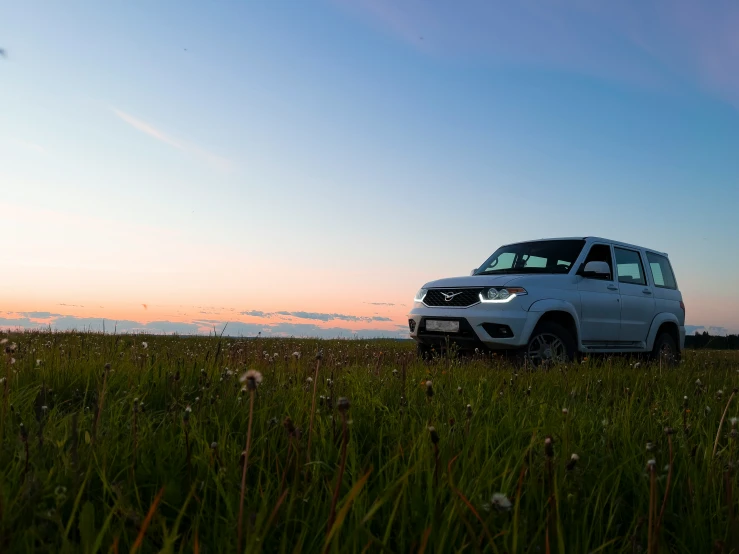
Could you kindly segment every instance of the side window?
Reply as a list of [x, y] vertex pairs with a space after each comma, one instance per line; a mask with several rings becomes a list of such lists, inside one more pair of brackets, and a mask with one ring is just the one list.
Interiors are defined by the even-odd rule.
[[613, 264], [610, 246], [603, 244], [594, 244], [591, 248], [585, 260], [584, 264], [587, 265], [588, 262], [597, 261], [606, 262], [609, 267], [611, 278], [609, 279], [604, 278], [604, 280], [612, 280], [613, 272]]
[[663, 256], [649, 252], [647, 252], [647, 258], [653, 278], [656, 287], [672, 289], [677, 289], [676, 281], [670, 264], [667, 258]]
[[630, 250], [614, 247], [618, 274], [618, 279], [620, 283], [646, 285], [646, 281], [640, 255], [637, 251]]

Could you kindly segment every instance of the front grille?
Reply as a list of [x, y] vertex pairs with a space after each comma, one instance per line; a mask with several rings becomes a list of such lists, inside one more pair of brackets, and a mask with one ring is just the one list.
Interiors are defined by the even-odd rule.
[[[423, 301], [427, 306], [442, 307], [467, 307], [480, 302], [479, 295], [483, 289], [482, 287], [477, 287], [473, 288], [460, 288], [438, 289], [429, 289]], [[457, 294], [448, 301], [442, 293], [451, 294]]]

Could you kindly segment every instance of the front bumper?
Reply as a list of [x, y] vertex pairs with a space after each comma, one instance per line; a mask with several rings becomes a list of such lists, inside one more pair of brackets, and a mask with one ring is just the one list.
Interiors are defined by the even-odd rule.
[[[416, 303], [408, 315], [410, 337], [422, 344], [441, 345], [448, 341], [466, 349], [482, 346], [493, 349], [511, 349], [525, 346], [540, 314], [527, 312], [514, 302], [507, 304], [478, 304], [465, 308], [428, 307], [421, 303]], [[429, 319], [460, 321], [460, 329], [458, 333], [446, 333], [426, 330], [426, 322]]]

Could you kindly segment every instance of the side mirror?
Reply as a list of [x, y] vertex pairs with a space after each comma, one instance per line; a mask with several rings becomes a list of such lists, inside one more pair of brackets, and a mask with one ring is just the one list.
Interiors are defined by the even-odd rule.
[[476, 268], [472, 270], [471, 269], [470, 276], [473, 276], [477, 270], [477, 268]]
[[606, 262], [600, 261], [591, 261], [586, 264], [581, 273], [582, 276], [586, 278], [609, 278], [611, 274], [610, 267]]

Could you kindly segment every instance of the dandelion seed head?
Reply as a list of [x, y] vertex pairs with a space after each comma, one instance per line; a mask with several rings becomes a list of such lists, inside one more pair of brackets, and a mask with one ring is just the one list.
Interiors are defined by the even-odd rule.
[[244, 373], [239, 379], [241, 383], [245, 383], [247, 388], [252, 391], [257, 389], [256, 388], [262, 383], [263, 377], [259, 371], [251, 369]]
[[491, 505], [499, 510], [506, 511], [511, 509], [512, 504], [505, 494], [501, 493], [494, 493], [491, 498]]

